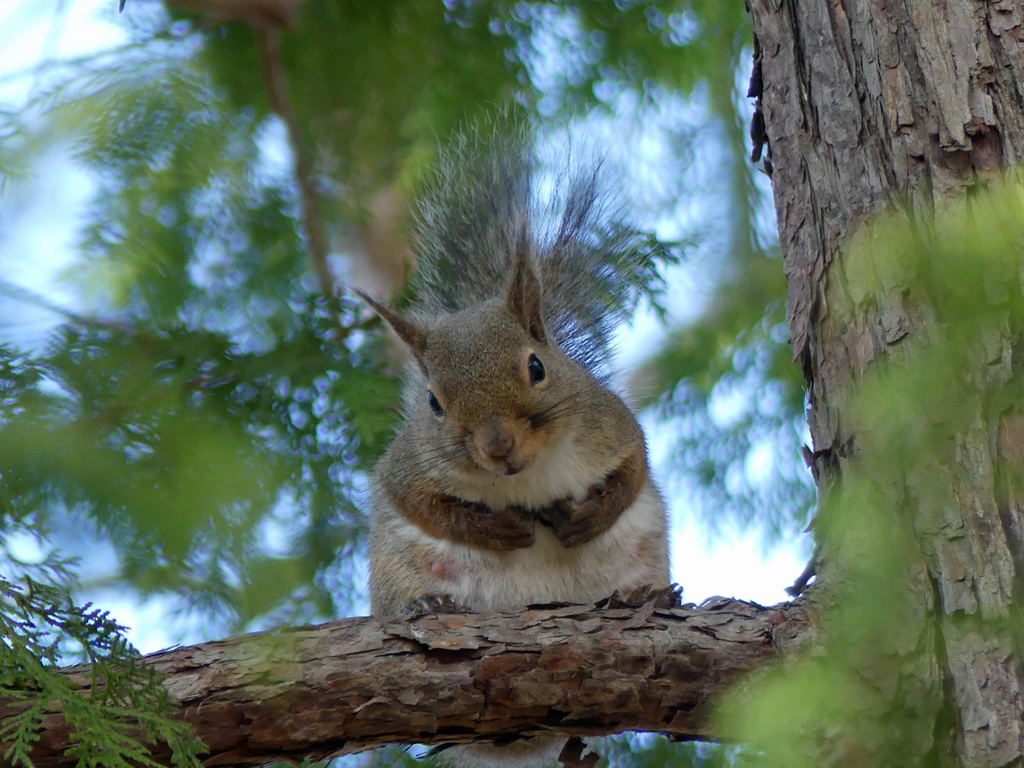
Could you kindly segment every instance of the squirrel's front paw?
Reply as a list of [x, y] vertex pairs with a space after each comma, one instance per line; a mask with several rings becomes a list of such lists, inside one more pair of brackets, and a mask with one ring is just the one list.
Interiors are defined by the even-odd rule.
[[617, 492], [621, 483], [612, 476], [590, 487], [585, 498], [579, 502], [569, 499], [558, 501], [541, 519], [551, 525], [556, 536], [564, 547], [569, 548], [582, 544], [597, 538], [609, 530], [615, 523], [625, 508]]
[[410, 619], [427, 614], [450, 613], [458, 613], [464, 610], [451, 595], [438, 593], [423, 595], [411, 601], [402, 608], [401, 613], [404, 618]]
[[532, 546], [535, 541], [535, 522], [522, 508], [511, 506], [499, 511], [489, 510], [487, 515], [473, 520], [470, 525], [477, 525], [476, 536], [487, 542], [487, 548], [496, 551], [509, 551]]
[[585, 503], [574, 508], [571, 515], [565, 518], [563, 522], [555, 524], [554, 528], [555, 534], [562, 546], [569, 549], [597, 539], [604, 531], [596, 528], [594, 524], [594, 511]]
[[592, 540], [606, 532], [618, 517], [618, 512], [612, 514], [600, 496], [592, 493], [582, 502], [577, 503], [570, 500], [559, 502], [562, 518], [554, 523], [553, 530], [560, 543], [567, 548], [575, 547]]

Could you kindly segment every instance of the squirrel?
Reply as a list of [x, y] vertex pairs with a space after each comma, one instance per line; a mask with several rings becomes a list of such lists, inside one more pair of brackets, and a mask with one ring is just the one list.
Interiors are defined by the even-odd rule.
[[[371, 611], [379, 619], [443, 610], [495, 610], [546, 602], [592, 602], [616, 593], [670, 591], [666, 507], [651, 477], [644, 434], [632, 410], [606, 383], [610, 332], [635, 298], [645, 265], [645, 237], [627, 223], [602, 191], [600, 167], [564, 174], [565, 189], [545, 205], [537, 200], [538, 175], [531, 141], [523, 131], [497, 131], [485, 139], [477, 130], [462, 134], [440, 158], [437, 172], [414, 208], [418, 268], [413, 309], [399, 312], [357, 290], [361, 298], [387, 323], [412, 355], [406, 383], [404, 423], [374, 470], [369, 558]], [[542, 765], [554, 759], [565, 740], [541, 736], [504, 745], [455, 747], [443, 753], [459, 766]]]

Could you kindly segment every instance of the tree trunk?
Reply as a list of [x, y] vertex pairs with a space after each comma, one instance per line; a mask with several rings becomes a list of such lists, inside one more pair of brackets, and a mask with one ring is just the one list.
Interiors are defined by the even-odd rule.
[[[395, 742], [437, 744], [538, 733], [584, 736], [636, 729], [710, 738], [709, 704], [736, 679], [770, 659], [814, 638], [806, 606], [798, 603], [772, 608], [720, 598], [699, 609], [685, 608], [565, 606], [529, 609], [524, 612], [432, 615], [382, 624], [366, 617], [315, 626], [245, 636], [153, 654], [146, 660], [166, 675], [165, 684], [181, 705], [176, 715], [191, 724], [210, 750], [205, 765], [240, 765], [336, 756]], [[70, 735], [61, 715], [48, 716], [32, 759], [39, 768], [73, 767], [78, 759], [65, 755]], [[0, 721], [24, 705], [17, 701], [0, 701]], [[67, 672], [88, 687], [88, 667], [67, 668]], [[154, 759], [168, 763], [167, 749], [156, 746]]]
[[[965, 203], [971, 191], [1024, 159], [1024, 15], [1020, 0], [748, 0], [761, 56], [763, 114], [772, 153], [774, 199], [789, 291], [789, 312], [795, 357], [803, 364], [809, 386], [813, 468], [825, 496], [867, 465], [875, 469], [874, 485], [893, 530], [907, 530], [912, 544], [899, 590], [905, 620], [861, 669], [862, 676], [878, 695], [861, 714], [884, 724], [899, 713], [915, 712], [914, 729], [876, 727], [872, 737], [831, 749], [848, 758], [854, 749], [863, 764], [1020, 765], [1024, 754], [1022, 657], [1009, 618], [1018, 618], [1022, 559], [1022, 493], [1004, 472], [1006, 458], [1019, 463], [1020, 419], [992, 394], [1019, 380], [1021, 339], [1012, 319], [1013, 302], [1004, 300], [1002, 329], [977, 338], [965, 370], [949, 372], [972, 383], [972, 394], [957, 402], [956, 428], [927, 461], [886, 472], [878, 421], [854, 403], [867, 384], [908, 372], [955, 331], [913, 270], [887, 269], [853, 246], [872, 243], [868, 218], [886, 209], [909, 228], [912, 220], [928, 222], [938, 208]], [[847, 576], [835, 563], [827, 538], [818, 582], [833, 586]], [[864, 288], [865, 262], [879, 290]]]

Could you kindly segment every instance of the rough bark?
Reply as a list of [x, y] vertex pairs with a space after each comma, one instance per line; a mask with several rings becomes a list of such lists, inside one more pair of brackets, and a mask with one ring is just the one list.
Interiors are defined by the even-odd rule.
[[[805, 602], [767, 608], [750, 603], [719, 598], [699, 608], [656, 609], [652, 603], [636, 608], [581, 606], [535, 607], [522, 612], [432, 615], [382, 624], [366, 617], [315, 626], [244, 636], [152, 654], [147, 661], [166, 674], [166, 687], [181, 704], [177, 716], [191, 723], [210, 750], [206, 765], [257, 764], [279, 759], [327, 758], [394, 742], [447, 743], [539, 732], [584, 736], [633, 729], [658, 731], [677, 736], [715, 737], [708, 719], [711, 704], [735, 679], [813, 638], [813, 612]], [[34, 760], [38, 767], [72, 766], [76, 761], [63, 756], [70, 738], [62, 717], [58, 712], [47, 718]], [[69, 667], [66, 672], [88, 685], [85, 667]], [[18, 704], [0, 702], [0, 720]]]
[[[787, 275], [794, 354], [803, 364], [810, 390], [810, 421], [816, 473], [824, 490], [847, 476], [870, 427], [848, 408], [866, 374], [914, 365], [916, 352], [941, 342], [948, 330], [938, 323], [929, 298], [908, 274], [878, 274], [885, 290], [868, 295], [854, 269], [850, 245], [867, 218], [883, 210], [927, 223], [936, 206], [964, 201], [972, 188], [1024, 160], [1024, 10], [1019, 0], [748, 0], [762, 57], [762, 106], [774, 167], [773, 184], [780, 240]], [[895, 525], [908, 526], [919, 548], [916, 584], [902, 595], [910, 617], [901, 641], [890, 648], [898, 681], [878, 680], [891, 709], [877, 718], [914, 706], [927, 715], [918, 734], [898, 736], [916, 742], [904, 762], [1000, 766], [1024, 762], [1024, 676], [1010, 626], [992, 621], [1010, 616], [1021, 597], [1021, 493], [1000, 480], [999, 466], [1014, 423], [1013, 409], [991, 403], [984, 395], [1020, 374], [1020, 343], [1006, 323], [1004, 333], [977, 339], [977, 353], [967, 373], [977, 389], [971, 428], [958, 431], [924, 476], [880, 478]], [[860, 746], [883, 764], [893, 742]], [[824, 581], [831, 579], [826, 551]]]

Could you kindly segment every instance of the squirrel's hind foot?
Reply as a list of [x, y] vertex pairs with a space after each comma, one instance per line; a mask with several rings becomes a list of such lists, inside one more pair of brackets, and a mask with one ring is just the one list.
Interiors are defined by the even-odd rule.
[[465, 608], [459, 605], [451, 595], [442, 593], [424, 594], [411, 601], [402, 608], [401, 614], [404, 618], [409, 619], [428, 614], [451, 613], [463, 612]]

